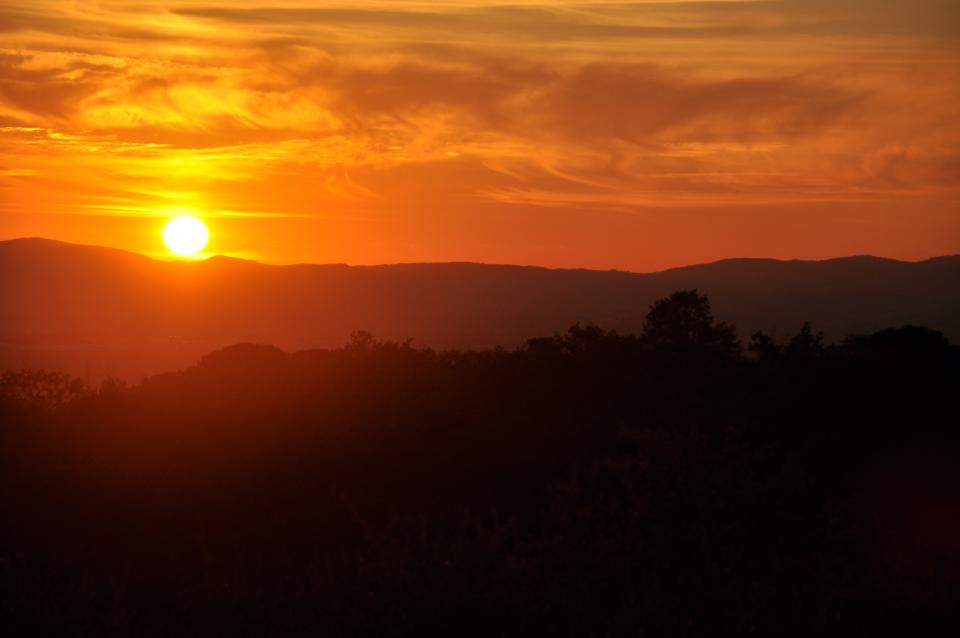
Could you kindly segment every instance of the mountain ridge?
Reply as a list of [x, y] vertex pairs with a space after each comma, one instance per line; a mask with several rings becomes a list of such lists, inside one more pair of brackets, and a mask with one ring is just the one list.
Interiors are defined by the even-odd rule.
[[614, 272], [635, 275], [651, 275], [687, 269], [726, 264], [819, 264], [869, 260], [897, 264], [922, 264], [947, 260], [960, 260], [960, 253], [934, 256], [918, 260], [905, 260], [875, 255], [867, 253], [818, 259], [757, 257], [734, 257], [670, 267], [665, 269], [648, 271], [636, 271], [613, 268], [608, 269], [577, 267], [555, 267], [532, 264], [521, 264], [494, 262], [483, 262], [466, 260], [444, 261], [387, 262], [379, 264], [349, 264], [341, 262], [299, 262], [287, 264], [276, 264], [219, 253], [200, 259], [161, 259], [137, 252], [119, 248], [92, 244], [82, 244], [36, 236], [0, 240], [0, 250], [7, 246], [30, 245], [49, 245], [98, 250], [129, 255], [161, 263], [200, 264], [213, 262], [246, 263], [272, 268], [313, 267], [378, 268], [402, 266], [462, 266], [460, 265], [524, 268], [552, 271]]
[[96, 378], [111, 376], [129, 378], [188, 366], [205, 353], [238, 342], [269, 343], [288, 350], [342, 346], [356, 330], [368, 330], [378, 338], [402, 341], [412, 337], [419, 346], [463, 349], [521, 345], [526, 339], [561, 332], [578, 321], [624, 332], [639, 332], [650, 303], [676, 290], [696, 288], [710, 296], [716, 316], [737, 326], [743, 339], [759, 328], [780, 338], [793, 334], [807, 320], [830, 340], [910, 323], [939, 330], [955, 341], [960, 340], [960, 255], [910, 262], [866, 255], [820, 260], [729, 259], [648, 273], [465, 262], [385, 264], [381, 265], [309, 264], [274, 265], [222, 256], [194, 261], [165, 261], [118, 249], [36, 238], [0, 241], [0, 293], [5, 309], [0, 318], [0, 369], [41, 366]]

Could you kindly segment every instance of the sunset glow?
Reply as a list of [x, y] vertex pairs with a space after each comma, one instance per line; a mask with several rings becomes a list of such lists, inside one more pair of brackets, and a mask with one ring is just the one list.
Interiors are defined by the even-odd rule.
[[287, 2], [272, 8], [225, 0], [173, 0], [143, 5], [93, 1], [12, 0], [0, 9], [0, 239], [35, 235], [157, 253], [154, 229], [167, 210], [190, 202], [217, 220], [219, 251], [276, 263], [304, 261], [362, 263], [456, 260], [646, 270], [737, 256], [818, 258], [866, 253], [909, 259], [960, 252], [960, 197], [960, 3], [937, 0], [885, 3], [863, 0], [583, 3], [560, 0], [525, 0], [504, 5], [471, 2]]
[[0, 607], [10, 635], [172, 636], [289, 635], [685, 636], [952, 635], [960, 607], [960, 433], [955, 412], [960, 348], [960, 0], [1, 0], [0, 21], [0, 516]]

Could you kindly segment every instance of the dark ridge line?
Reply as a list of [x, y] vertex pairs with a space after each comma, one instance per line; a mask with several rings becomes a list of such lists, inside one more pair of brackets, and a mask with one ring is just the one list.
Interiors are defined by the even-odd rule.
[[746, 265], [767, 264], [774, 265], [825, 264], [847, 262], [869, 262], [894, 264], [911, 266], [960, 259], [960, 254], [941, 255], [915, 261], [902, 260], [868, 254], [841, 256], [822, 259], [784, 259], [757, 257], [735, 257], [706, 262], [695, 263], [658, 270], [641, 272], [628, 270], [568, 267], [551, 267], [528, 264], [518, 264], [466, 261], [420, 262], [399, 262], [379, 264], [309, 263], [274, 264], [222, 254], [216, 254], [204, 259], [191, 260], [161, 259], [133, 251], [112, 247], [93, 244], [79, 244], [41, 237], [24, 237], [0, 241], [0, 249], [10, 246], [28, 244], [66, 247], [70, 249], [98, 250], [120, 255], [127, 255], [158, 263], [188, 265], [244, 264], [272, 268], [304, 269], [309, 268], [366, 269], [444, 267], [471, 267], [517, 269], [560, 272], [595, 273], [614, 273], [622, 275], [656, 275], [720, 265]]

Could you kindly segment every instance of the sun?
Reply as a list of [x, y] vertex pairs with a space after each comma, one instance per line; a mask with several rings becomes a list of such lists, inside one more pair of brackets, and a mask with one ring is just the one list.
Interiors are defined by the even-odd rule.
[[163, 238], [166, 245], [175, 253], [186, 256], [191, 256], [202, 250], [207, 243], [209, 237], [207, 229], [203, 222], [193, 216], [183, 215], [175, 218], [168, 222], [163, 231]]

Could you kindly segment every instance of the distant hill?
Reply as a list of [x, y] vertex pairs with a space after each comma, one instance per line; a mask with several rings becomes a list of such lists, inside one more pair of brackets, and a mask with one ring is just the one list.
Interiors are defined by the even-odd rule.
[[403, 264], [376, 266], [317, 265], [275, 266], [223, 257], [196, 262], [164, 262], [125, 251], [32, 238], [0, 242], [0, 369], [35, 367], [64, 370], [94, 381], [109, 375], [127, 378], [183, 367], [210, 350], [237, 342], [271, 343], [286, 349], [342, 345], [355, 330], [368, 330], [381, 339], [413, 339], [416, 344], [444, 348], [513, 347], [527, 338], [560, 332], [579, 320], [626, 332], [639, 331], [649, 303], [678, 289], [697, 288], [709, 294], [717, 317], [735, 323], [744, 336], [759, 328], [780, 336], [795, 332], [805, 320], [832, 339], [910, 323], [942, 330], [956, 343], [960, 337], [960, 255], [912, 262], [861, 256], [818, 261], [734, 259], [647, 274], [468, 263]]

